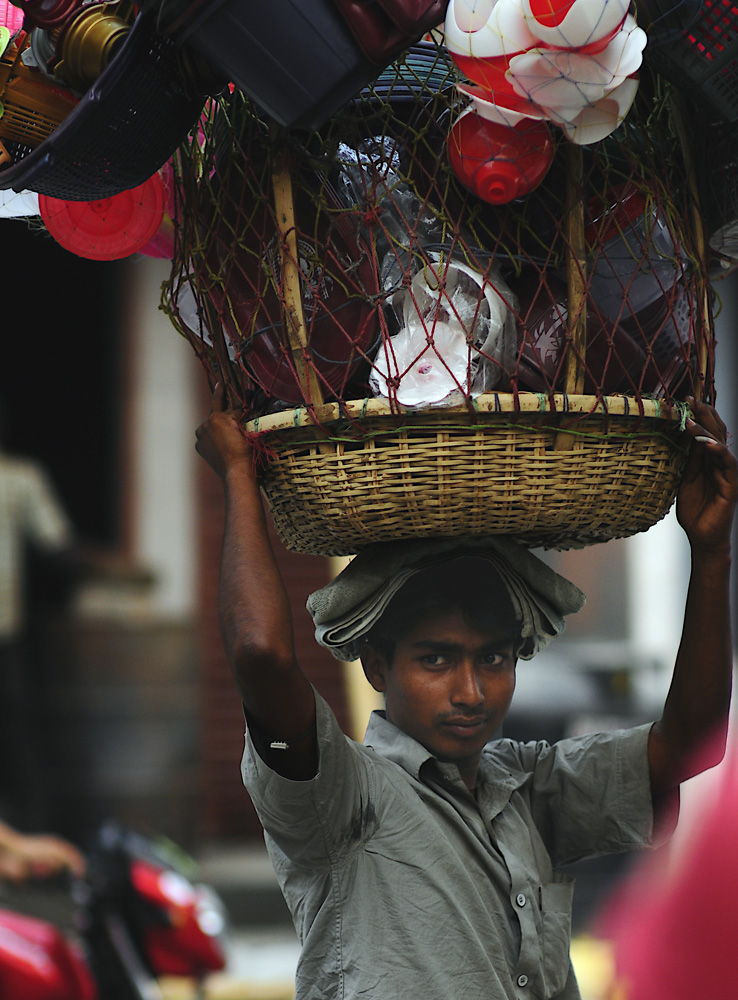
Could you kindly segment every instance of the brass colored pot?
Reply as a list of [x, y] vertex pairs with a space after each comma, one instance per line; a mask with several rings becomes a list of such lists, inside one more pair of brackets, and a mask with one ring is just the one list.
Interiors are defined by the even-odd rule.
[[53, 69], [55, 75], [77, 91], [85, 91], [94, 83], [106, 67], [130, 30], [130, 25], [110, 10], [117, 8], [116, 4], [98, 4], [83, 8], [71, 18], [62, 31], [57, 46], [60, 57]]

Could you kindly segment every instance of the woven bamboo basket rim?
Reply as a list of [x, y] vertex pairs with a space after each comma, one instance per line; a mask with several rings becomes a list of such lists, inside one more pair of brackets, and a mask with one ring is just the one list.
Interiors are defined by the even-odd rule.
[[562, 416], [621, 417], [641, 420], [678, 422], [681, 426], [689, 411], [685, 403], [672, 403], [659, 399], [621, 395], [608, 396], [553, 394], [488, 392], [476, 396], [467, 403], [422, 408], [405, 406], [380, 398], [368, 398], [323, 404], [311, 408], [297, 407], [260, 416], [246, 422], [245, 429], [248, 433], [261, 434], [319, 426], [329, 430], [330, 425], [349, 420], [361, 421], [370, 418], [403, 418], [407, 426], [418, 423], [465, 419], [472, 425], [476, 418], [499, 414], [556, 415]]
[[621, 537], [649, 528], [668, 512], [680, 481], [687, 450], [680, 433], [689, 411], [686, 404], [622, 396], [610, 397], [491, 393], [476, 397], [473, 405], [398, 411], [384, 399], [359, 400], [322, 407], [319, 413], [305, 408], [283, 411], [250, 421], [245, 429], [265, 444], [262, 484], [277, 533], [288, 550], [329, 556], [353, 554], [373, 542], [406, 538], [507, 534], [527, 545], [567, 548]]

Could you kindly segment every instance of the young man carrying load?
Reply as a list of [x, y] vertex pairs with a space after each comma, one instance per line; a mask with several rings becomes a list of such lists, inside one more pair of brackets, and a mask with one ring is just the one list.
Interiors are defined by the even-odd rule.
[[660, 816], [673, 817], [680, 782], [690, 776], [695, 752], [709, 736], [727, 731], [732, 669], [729, 599], [730, 533], [738, 489], [735, 460], [725, 444], [725, 427], [710, 405], [695, 404], [690, 461], [677, 500], [678, 517], [691, 545], [692, 567], [682, 638], [661, 720], [649, 726], [558, 742], [520, 744], [496, 738], [513, 698], [517, 658], [529, 658], [564, 628], [564, 618], [583, 604], [583, 594], [522, 547], [504, 538], [386, 543], [361, 552], [337, 579], [309, 599], [318, 639], [343, 660], [360, 655], [368, 680], [386, 699], [386, 713], [373, 713], [363, 745], [348, 739], [300, 669], [287, 596], [272, 553], [250, 448], [218, 387], [210, 415], [199, 430], [197, 449], [223, 480], [226, 510], [219, 605], [223, 639], [248, 720], [242, 776], [266, 831], [267, 846], [303, 947], [297, 974], [297, 1000], [483, 1000], [577, 998], [579, 993], [569, 958], [572, 881], [555, 869], [580, 858], [652, 845]]

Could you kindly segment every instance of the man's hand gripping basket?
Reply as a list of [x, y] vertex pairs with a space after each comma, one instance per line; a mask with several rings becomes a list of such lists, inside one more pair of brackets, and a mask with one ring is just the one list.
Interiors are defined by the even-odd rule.
[[545, 180], [525, 197], [499, 204], [482, 199], [458, 181], [447, 156], [447, 134], [464, 101], [443, 48], [430, 41], [416, 46], [316, 134], [285, 134], [260, 118], [257, 110], [238, 92], [213, 104], [201, 130], [179, 154], [179, 247], [163, 305], [194, 346], [213, 382], [225, 382], [231, 405], [242, 407], [279, 537], [292, 550], [330, 555], [352, 553], [375, 541], [424, 536], [510, 534], [530, 544], [569, 548], [645, 530], [665, 515], [673, 501], [684, 465], [686, 397], [710, 394], [712, 323], [699, 214], [683, 152], [688, 145], [666, 86], [645, 76], [635, 106], [623, 125], [609, 138], [582, 149], [559, 139]]

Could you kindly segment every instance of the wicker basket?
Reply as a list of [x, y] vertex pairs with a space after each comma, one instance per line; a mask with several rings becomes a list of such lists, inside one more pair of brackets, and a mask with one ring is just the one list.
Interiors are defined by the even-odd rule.
[[276, 529], [285, 546], [292, 551], [333, 556], [351, 554], [377, 541], [434, 536], [476, 536], [505, 533], [528, 545], [561, 548], [577, 547], [643, 531], [664, 517], [672, 505], [687, 454], [679, 433], [687, 408], [646, 399], [559, 395], [551, 398], [530, 394], [489, 393], [477, 398], [473, 412], [463, 406], [417, 412], [393, 412], [385, 401], [372, 399], [322, 407], [317, 427], [306, 409], [275, 413], [247, 423], [246, 429], [268, 461], [262, 482]]
[[[714, 338], [702, 224], [688, 166], [691, 136], [672, 90], [649, 78], [618, 138], [586, 148], [560, 141], [548, 178], [529, 197], [498, 206], [484, 205], [460, 187], [443, 152], [456, 106], [453, 90], [435, 77], [445, 58], [430, 41], [426, 70], [402, 61], [388, 76], [389, 85], [416, 80], [396, 101], [384, 85], [361, 98], [314, 137], [315, 149], [267, 126], [244, 99], [232, 94], [203, 125], [204, 139], [180, 151], [180, 218], [172, 276], [162, 303], [202, 360], [210, 382], [223, 382], [231, 405], [249, 415], [245, 427], [263, 464], [262, 484], [278, 534], [289, 550], [322, 555], [350, 555], [375, 542], [411, 538], [510, 535], [531, 546], [578, 547], [647, 530], [672, 506], [684, 466], [686, 442], [681, 430], [688, 397], [711, 398]], [[398, 377], [381, 368], [383, 355], [356, 339], [358, 322], [346, 318], [347, 303], [374, 318], [389, 358], [399, 320], [387, 298], [399, 288], [413, 295], [417, 262], [432, 271], [440, 257], [465, 261], [475, 273], [489, 275], [492, 263], [509, 284], [517, 338], [510, 357], [489, 358], [493, 375], [482, 394], [457, 377], [443, 402], [414, 409], [401, 406], [396, 384], [421, 356], [396, 359]], [[397, 182], [382, 195], [381, 173], [365, 177], [350, 166], [366, 154], [366, 134], [391, 137]], [[660, 290], [677, 289], [651, 317], [630, 305], [635, 271], [647, 275], [668, 261], [669, 274]], [[445, 298], [425, 328], [427, 346], [445, 315], [460, 315], [445, 277]], [[665, 255], [647, 248], [658, 218], [672, 233]], [[607, 315], [594, 282], [604, 275], [620, 312]], [[337, 322], [328, 350], [319, 341], [325, 316]], [[338, 225], [368, 237], [355, 254]], [[674, 353], [662, 352], [662, 333], [674, 327]], [[651, 207], [626, 208], [633, 190]], [[344, 350], [336, 379], [327, 365]], [[630, 237], [635, 214], [645, 239]], [[620, 335], [630, 329], [637, 352]], [[364, 400], [376, 384], [384, 396]]]

